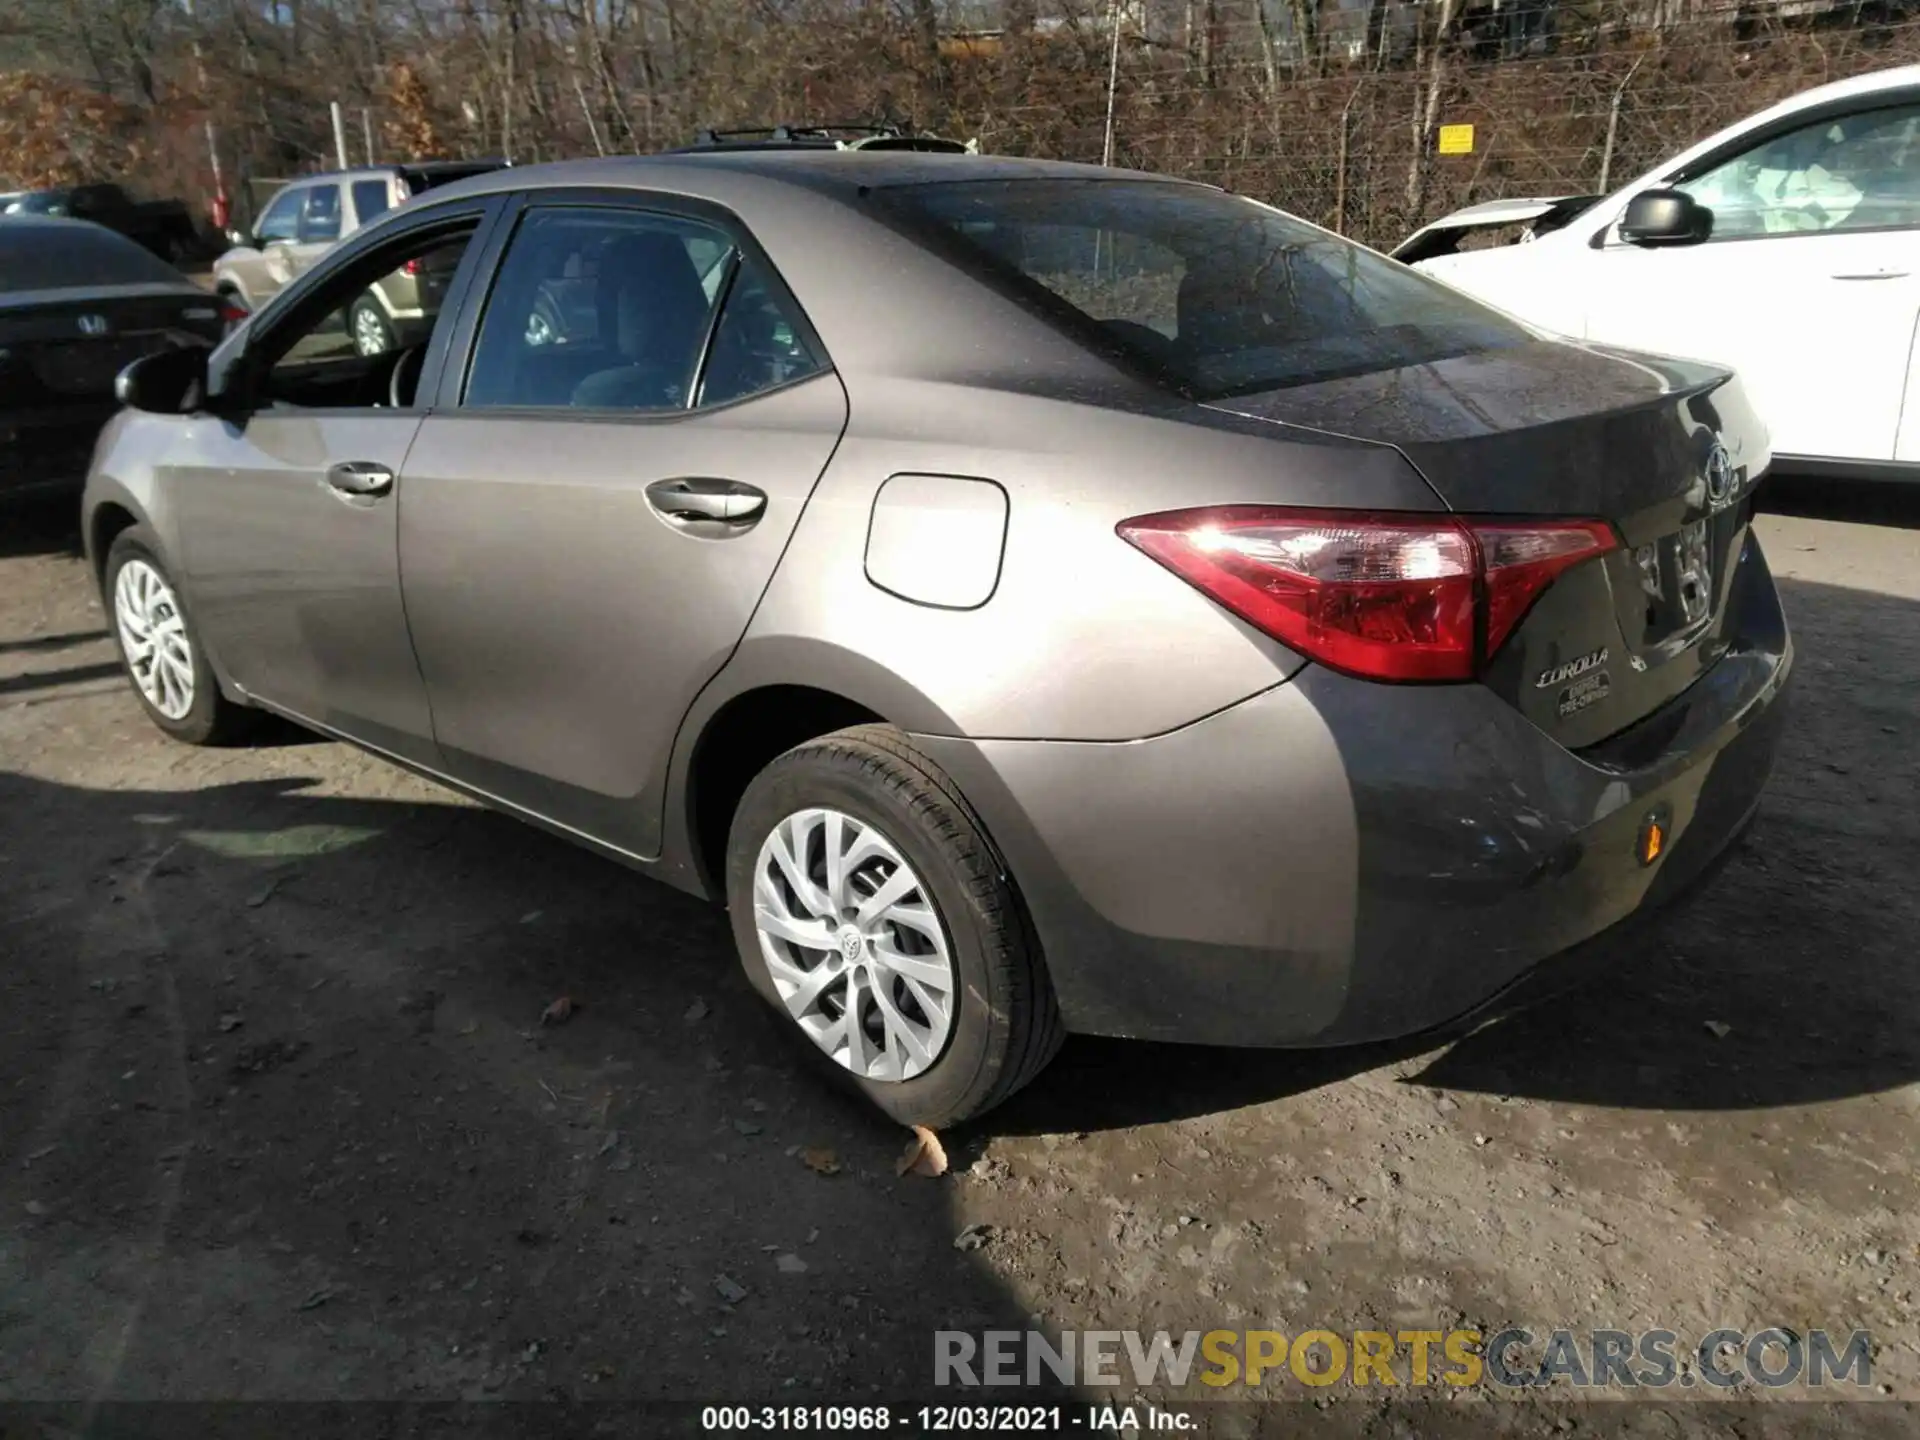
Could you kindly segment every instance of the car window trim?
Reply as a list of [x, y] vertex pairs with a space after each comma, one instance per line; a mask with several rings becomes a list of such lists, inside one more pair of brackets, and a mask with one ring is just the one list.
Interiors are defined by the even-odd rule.
[[689, 411], [700, 408], [699, 401], [715, 340], [743, 266], [740, 248], [733, 243], [721, 260], [726, 270], [715, 289], [714, 299], [701, 342], [696, 352], [685, 389], [686, 403], [682, 408]]
[[[640, 188], [593, 186], [564, 186], [508, 193], [496, 218], [482, 276], [476, 277], [451, 338], [456, 345], [447, 355], [432, 409], [448, 413], [458, 411], [476, 417], [531, 419], [634, 421], [670, 421], [731, 408], [836, 370], [807, 313], [748, 225], [729, 207], [702, 198]], [[535, 207], [619, 209], [644, 212], [707, 225], [721, 232], [731, 245], [735, 274], [748, 261], [758, 265], [775, 299], [784, 307], [796, 332], [816, 360], [817, 368], [807, 374], [719, 406], [666, 409], [581, 408], [546, 406], [493, 406], [469, 409], [463, 403], [482, 315], [498, 281], [506, 252], [525, 214]], [[695, 374], [696, 384], [703, 380], [713, 327], [723, 309], [725, 295], [718, 292]], [[730, 294], [732, 275], [725, 280]]]
[[[245, 408], [252, 410], [261, 376], [249, 357], [256, 356], [287, 326], [304, 323], [303, 306], [335, 277], [365, 260], [369, 254], [419, 239], [425, 231], [451, 230], [471, 221], [475, 229], [444, 298], [440, 316], [463, 314], [484, 252], [492, 242], [504, 207], [500, 195], [479, 195], [405, 212], [391, 212], [404, 218], [355, 231], [317, 264], [276, 294], [254, 319], [216, 350], [209, 363], [209, 392], [218, 394], [238, 384], [246, 387]], [[424, 414], [434, 409], [456, 326], [437, 325], [428, 346], [412, 405], [399, 409], [378, 408], [386, 414]]]

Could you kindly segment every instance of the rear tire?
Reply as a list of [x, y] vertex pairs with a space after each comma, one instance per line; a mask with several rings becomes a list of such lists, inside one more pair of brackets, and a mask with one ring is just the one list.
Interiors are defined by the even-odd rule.
[[[731, 925], [747, 979], [811, 1059], [902, 1124], [951, 1125], [985, 1113], [1028, 1083], [1058, 1051], [1064, 1032], [1044, 964], [1021, 901], [974, 812], [948, 777], [897, 730], [875, 725], [840, 730], [778, 757], [749, 784], [734, 817], [728, 842], [726, 883]], [[804, 894], [789, 881], [774, 845], [782, 843], [807, 882]], [[828, 868], [829, 835], [842, 841], [848, 865]], [[884, 888], [895, 898], [869, 917], [864, 902]], [[783, 937], [796, 933], [822, 943], [805, 946]]]
[[355, 352], [362, 357], [370, 357], [386, 353], [398, 347], [395, 332], [379, 302], [370, 294], [362, 294], [353, 304], [349, 313], [349, 326]]
[[103, 599], [132, 689], [154, 724], [174, 739], [196, 746], [227, 745], [243, 737], [259, 719], [257, 712], [229, 700], [222, 693], [175, 583], [158, 556], [153, 538], [145, 526], [135, 525], [121, 532], [110, 546], [104, 572]]

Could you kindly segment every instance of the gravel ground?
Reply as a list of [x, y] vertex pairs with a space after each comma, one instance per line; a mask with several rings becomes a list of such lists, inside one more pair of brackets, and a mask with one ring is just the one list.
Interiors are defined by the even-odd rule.
[[[895, 1177], [903, 1135], [793, 1066], [743, 985], [720, 913], [347, 749], [281, 729], [242, 751], [191, 751], [154, 732], [125, 688], [82, 567], [53, 525], [0, 522], [0, 879], [0, 1400], [860, 1396], [926, 1388], [935, 1329], [1044, 1325], [1082, 1329], [1573, 1327], [1871, 1330], [1874, 1398], [1920, 1399], [1920, 1215], [1911, 1146], [1920, 1107], [1920, 885], [1920, 506], [1806, 496], [1759, 522], [1801, 645], [1796, 711], [1761, 819], [1711, 890], [1654, 935], [1637, 961], [1564, 998], [1442, 1046], [1283, 1054], [1073, 1041], [1037, 1086], [972, 1131], [947, 1136], [954, 1174]], [[1496, 1402], [1533, 1429], [1664, 1407], [1579, 1405], [1566, 1394]], [[1888, 1404], [1822, 1413], [1821, 1432], [1912, 1433], [1915, 1412]], [[1370, 1425], [1385, 1403], [1363, 1395], [1333, 1407]], [[1495, 1414], [1476, 1391], [1441, 1409]], [[540, 1023], [561, 996], [577, 1007], [565, 1024]]]

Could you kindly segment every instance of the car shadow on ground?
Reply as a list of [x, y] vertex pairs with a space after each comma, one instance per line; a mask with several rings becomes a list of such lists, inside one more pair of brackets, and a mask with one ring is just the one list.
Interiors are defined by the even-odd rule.
[[0, 1213], [27, 1219], [0, 1259], [9, 1366], [37, 1394], [348, 1396], [864, 1395], [925, 1385], [933, 1328], [1020, 1325], [997, 1279], [955, 1248], [947, 1187], [894, 1171], [906, 1135], [843, 1090], [807, 1077], [739, 975], [722, 913], [510, 820], [462, 804], [325, 797], [300, 779], [112, 792], [0, 773]]
[[78, 494], [8, 501], [0, 496], [0, 559], [32, 555], [80, 555], [82, 551]]
[[1783, 474], [1766, 477], [1758, 492], [1758, 507], [1762, 512], [1920, 530], [1920, 479], [1910, 482], [1851, 482]]

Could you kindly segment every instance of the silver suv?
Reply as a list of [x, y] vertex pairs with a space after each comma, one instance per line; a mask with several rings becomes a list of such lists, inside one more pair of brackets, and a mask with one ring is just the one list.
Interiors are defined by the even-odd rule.
[[[500, 168], [499, 161], [453, 161], [377, 167], [328, 173], [296, 180], [282, 187], [262, 211], [251, 232], [229, 231], [233, 246], [214, 263], [215, 290], [248, 312], [259, 307], [307, 269], [336, 244], [414, 196], [436, 186]], [[370, 355], [401, 349], [425, 337], [449, 275], [443, 271], [422, 272], [418, 265], [386, 275], [355, 297], [339, 318], [357, 354]]]

